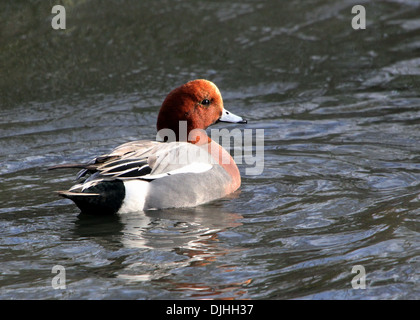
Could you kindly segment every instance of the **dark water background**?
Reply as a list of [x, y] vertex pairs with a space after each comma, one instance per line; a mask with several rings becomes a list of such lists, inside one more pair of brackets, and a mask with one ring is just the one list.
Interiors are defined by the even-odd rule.
[[[373, 1], [328, 0], [296, 1], [127, 1], [6, 1], [0, 3], [0, 298], [7, 299], [309, 299], [420, 299], [420, 228], [420, 1], [411, 0]], [[139, 139], [154, 139], [157, 111], [166, 94], [175, 87], [194, 78], [207, 78], [219, 85], [227, 109], [250, 120], [247, 126], [239, 128], [264, 129], [264, 172], [260, 175], [245, 175], [246, 164], [240, 165], [242, 188], [234, 196], [191, 209], [172, 209], [105, 218], [81, 217], [73, 203], [55, 196], [54, 191], [68, 188], [74, 181], [75, 171], [46, 172], [45, 168], [54, 164], [89, 160], [124, 142]], [[51, 6], [62, 3], [67, 10], [66, 30], [51, 29]], [[353, 30], [351, 8], [358, 3], [366, 7], [367, 29]], [[66, 290], [54, 290], [51, 285], [53, 265], [62, 265], [66, 271]], [[354, 265], [362, 265], [366, 271], [366, 289], [352, 289]]]

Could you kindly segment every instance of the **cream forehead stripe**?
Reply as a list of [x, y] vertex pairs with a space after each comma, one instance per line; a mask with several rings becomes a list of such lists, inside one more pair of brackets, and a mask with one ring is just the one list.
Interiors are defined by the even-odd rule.
[[[204, 79], [199, 79], [199, 80], [207, 83], [211, 85], [214, 89], [217, 95], [218, 94], [220, 97], [221, 99], [222, 97], [220, 91], [216, 85], [212, 82], [208, 80]], [[190, 81], [193, 82], [198, 80], [192, 80], [194, 81]]]
[[213, 82], [206, 80], [204, 81], [206, 81], [210, 84], [212, 85], [215, 90], [217, 94], [221, 96], [221, 94], [218, 88]]

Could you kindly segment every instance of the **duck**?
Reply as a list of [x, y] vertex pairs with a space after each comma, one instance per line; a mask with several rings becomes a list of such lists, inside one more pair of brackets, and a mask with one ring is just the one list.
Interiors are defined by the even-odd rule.
[[57, 191], [59, 196], [72, 200], [82, 213], [99, 214], [122, 214], [132, 212], [171, 208], [194, 207], [226, 196], [241, 188], [241, 177], [238, 167], [229, 152], [208, 136], [205, 130], [210, 126], [220, 122], [246, 124], [247, 120], [228, 111], [224, 107], [222, 96], [218, 88], [213, 82], [203, 79], [197, 79], [188, 82], [172, 90], [165, 98], [158, 113], [156, 127], [157, 131], [156, 140], [141, 140], [127, 142], [115, 148], [107, 154], [101, 155], [85, 163], [70, 163], [53, 166], [48, 169], [72, 168], [80, 170], [76, 177], [77, 183], [65, 191]]

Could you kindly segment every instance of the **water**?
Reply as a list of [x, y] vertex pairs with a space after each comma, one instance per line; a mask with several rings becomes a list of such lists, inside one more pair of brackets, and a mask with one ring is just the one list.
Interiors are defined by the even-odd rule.
[[[0, 116], [0, 230], [0, 298], [5, 299], [410, 299], [419, 299], [420, 125], [419, 77], [420, 73], [420, 2], [407, 0], [365, 2], [367, 21], [366, 30], [353, 30], [351, 9], [358, 1], [319, 0], [307, 1], [143, 1], [127, 1], [110, 2], [99, 1], [63, 1], [67, 11], [67, 30], [61, 31], [51, 29], [51, 5], [44, 1], [2, 1], [0, 13]], [[206, 78], [215, 82], [222, 92], [227, 109], [250, 120], [247, 126], [226, 125], [230, 128], [264, 129], [264, 170], [261, 175], [246, 175], [247, 163], [241, 164], [242, 188], [232, 196], [196, 208], [163, 210], [112, 217], [80, 217], [76, 206], [53, 193], [73, 185], [74, 171], [45, 171], [48, 166], [67, 162], [86, 161], [124, 142], [137, 139], [154, 139], [157, 111], [166, 94], [174, 87], [194, 78]], [[52, 289], [54, 265], [62, 265], [66, 271], [66, 289]], [[362, 265], [366, 272], [366, 289], [353, 289], [351, 282], [356, 275], [351, 268]]]

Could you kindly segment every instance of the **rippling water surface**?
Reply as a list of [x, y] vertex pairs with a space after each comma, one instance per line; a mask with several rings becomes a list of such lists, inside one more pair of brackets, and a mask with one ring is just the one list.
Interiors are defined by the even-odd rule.
[[[410, 0], [365, 1], [367, 24], [365, 30], [353, 30], [351, 9], [358, 1], [319, 0], [309, 1], [120, 1], [106, 4], [93, 1], [62, 1], [67, 11], [67, 29], [59, 31], [51, 29], [51, 8], [46, 1], [4, 2], [0, 5], [0, 191], [0, 299], [398, 299], [419, 299], [419, 284], [420, 140], [420, 2]], [[206, 78], [215, 82], [221, 90], [227, 109], [250, 120], [246, 126], [227, 125], [228, 129], [264, 129], [264, 171], [258, 175], [246, 175], [249, 164], [241, 163], [242, 188], [232, 196], [195, 208], [140, 212], [114, 217], [79, 216], [77, 208], [69, 201], [58, 197], [53, 191], [68, 188], [74, 181], [75, 171], [46, 171], [46, 167], [56, 164], [88, 160], [124, 142], [137, 139], [154, 139], [157, 111], [166, 94], [174, 87], [194, 78]], [[62, 265], [66, 271], [66, 290], [54, 290], [51, 286], [53, 265]], [[351, 268], [362, 265], [366, 272], [366, 289], [353, 289], [351, 282], [356, 275]]]

